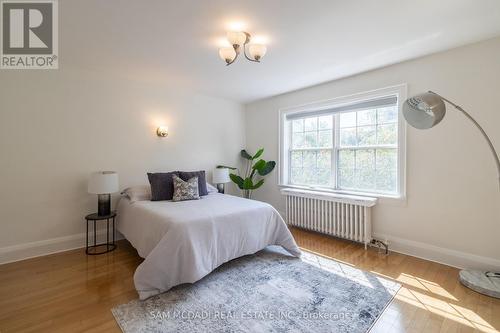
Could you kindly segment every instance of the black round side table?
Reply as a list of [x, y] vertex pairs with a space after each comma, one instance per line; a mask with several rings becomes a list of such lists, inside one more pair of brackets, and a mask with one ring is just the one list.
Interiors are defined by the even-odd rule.
[[[90, 214], [85, 217], [87, 226], [86, 239], [86, 251], [85, 251], [87, 255], [97, 255], [107, 253], [112, 251], [116, 248], [115, 239], [115, 222], [116, 212], [112, 211], [110, 214], [101, 216], [96, 213]], [[96, 221], [100, 221], [102, 220], [106, 220], [107, 226], [107, 234], [106, 243], [96, 244]], [[94, 233], [93, 245], [89, 245], [89, 221], [93, 221], [93, 235]], [[110, 219], [112, 222], [112, 243], [110, 243], [110, 233], [109, 235]], [[96, 250], [99, 247], [105, 247], [105, 250], [101, 251]]]

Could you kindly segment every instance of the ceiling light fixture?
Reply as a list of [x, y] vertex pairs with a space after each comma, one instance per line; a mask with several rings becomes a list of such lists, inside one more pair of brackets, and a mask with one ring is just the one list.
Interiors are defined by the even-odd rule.
[[[221, 59], [225, 61], [227, 66], [228, 66], [234, 63], [240, 53], [243, 53], [246, 59], [253, 62], [259, 62], [266, 53], [267, 49], [265, 45], [261, 44], [249, 44], [252, 36], [248, 33], [243, 31], [231, 31], [227, 33], [227, 39], [232, 46], [232, 47], [219, 48], [219, 55]], [[248, 47], [248, 55], [247, 55], [247, 45]]]

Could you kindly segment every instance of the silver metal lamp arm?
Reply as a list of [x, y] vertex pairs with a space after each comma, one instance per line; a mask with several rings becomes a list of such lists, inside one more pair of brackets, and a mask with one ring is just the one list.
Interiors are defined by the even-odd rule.
[[233, 48], [235, 52], [235, 57], [232, 61], [228, 62], [226, 62], [226, 66], [228, 66], [235, 62], [238, 57], [240, 53], [240, 50], [239, 45], [235, 44], [234, 46], [233, 44]]
[[469, 120], [475, 124], [475, 125], [479, 130], [480, 131], [487, 142], [494, 157], [496, 163], [498, 175], [499, 188], [500, 190], [500, 160], [496, 151], [490, 139], [484, 130], [476, 120], [460, 106], [454, 103], [440, 95], [432, 91], [428, 92], [438, 96], [443, 100], [455, 107], [455, 108], [463, 113]]

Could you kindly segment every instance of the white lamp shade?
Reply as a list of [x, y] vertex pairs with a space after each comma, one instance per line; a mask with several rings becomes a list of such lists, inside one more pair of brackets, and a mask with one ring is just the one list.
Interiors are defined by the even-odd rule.
[[226, 183], [230, 182], [229, 173], [229, 169], [225, 168], [217, 168], [213, 170], [213, 175], [212, 179], [214, 184], [219, 184]]
[[118, 173], [112, 171], [102, 171], [96, 172], [91, 174], [88, 184], [88, 192], [94, 194], [106, 194], [115, 193], [119, 191]]
[[234, 31], [229, 31], [231, 32], [227, 32], [227, 38], [228, 40], [231, 45], [238, 45], [242, 46], [246, 41], [247, 40], [247, 36], [244, 32]]
[[223, 48], [219, 49], [219, 55], [221, 59], [227, 62], [231, 62], [236, 57], [236, 53], [234, 49], [229, 47], [227, 48]]
[[265, 45], [259, 44], [252, 44], [248, 46], [248, 50], [250, 55], [252, 59], [257, 60], [261, 59], [266, 53], [267, 52], [267, 48]]

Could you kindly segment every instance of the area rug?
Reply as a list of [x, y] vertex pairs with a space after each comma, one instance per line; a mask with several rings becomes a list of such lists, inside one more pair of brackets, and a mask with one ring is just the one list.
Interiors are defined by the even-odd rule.
[[226, 263], [201, 280], [193, 284], [187, 284], [176, 287], [167, 292], [143, 301], [136, 300], [113, 308], [112, 312], [123, 332], [247, 332], [367, 332], [393, 298], [400, 287], [398, 283], [358, 269], [342, 263], [304, 252], [301, 259], [289, 256], [281, 248], [271, 247], [252, 255], [246, 256]]

